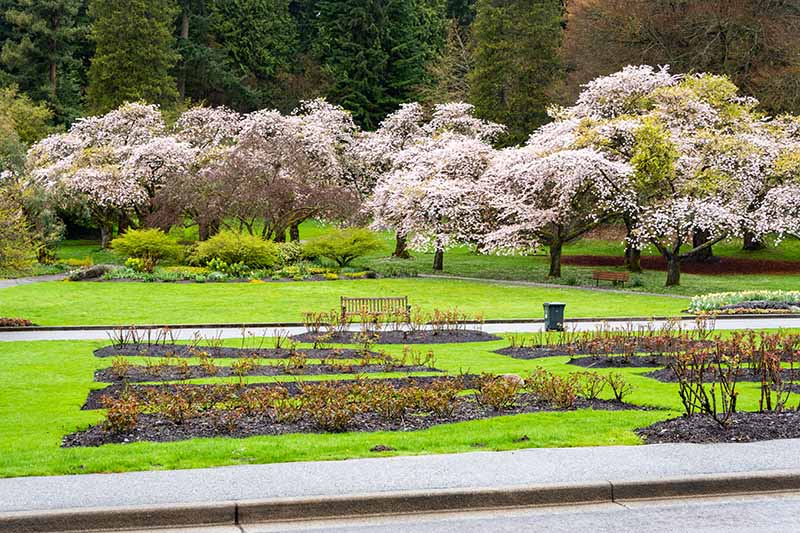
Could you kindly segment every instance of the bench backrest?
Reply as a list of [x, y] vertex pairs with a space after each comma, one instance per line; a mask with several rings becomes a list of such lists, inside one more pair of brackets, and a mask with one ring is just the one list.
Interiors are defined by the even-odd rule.
[[593, 271], [593, 279], [597, 280], [608, 281], [629, 281], [629, 273], [625, 272], [596, 271]]
[[408, 296], [404, 297], [391, 297], [379, 298], [357, 297], [341, 297], [341, 308], [343, 316], [356, 315], [363, 312], [380, 314], [395, 313], [410, 313], [410, 307], [408, 300]]

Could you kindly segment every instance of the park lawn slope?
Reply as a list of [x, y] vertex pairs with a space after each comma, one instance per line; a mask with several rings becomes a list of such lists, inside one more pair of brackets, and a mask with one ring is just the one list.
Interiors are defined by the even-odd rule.
[[566, 317], [642, 317], [679, 315], [688, 305], [688, 299], [565, 288], [546, 288], [451, 280], [406, 278], [325, 282], [186, 284], [166, 283], [102, 282], [45, 282], [3, 289], [0, 293], [0, 316], [21, 317], [40, 325], [190, 324], [300, 321], [303, 312], [338, 309], [340, 296], [408, 296], [411, 304], [427, 310], [457, 307], [468, 314], [482, 313], [486, 319], [542, 318], [542, 303], [548, 301], [566, 302]]

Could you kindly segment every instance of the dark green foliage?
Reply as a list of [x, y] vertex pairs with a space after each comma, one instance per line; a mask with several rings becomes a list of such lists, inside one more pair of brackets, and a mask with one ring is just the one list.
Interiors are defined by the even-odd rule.
[[0, 41], [4, 41], [0, 61], [8, 74], [7, 82], [13, 82], [34, 100], [48, 102], [60, 122], [68, 122], [79, 115], [82, 79], [84, 74], [81, 53], [87, 46], [88, 26], [84, 14], [84, 0], [19, 0], [12, 2], [5, 0], [0, 3], [0, 9], [3, 13], [4, 27], [0, 27]]
[[470, 78], [472, 101], [479, 116], [508, 126], [508, 134], [504, 140], [507, 145], [524, 141], [535, 128], [547, 122], [546, 107], [552, 99], [550, 94], [564, 76], [558, 52], [562, 42], [564, 9], [562, 0], [478, 0], [476, 19], [472, 25], [474, 54], [474, 65]]
[[273, 242], [267, 241], [257, 236], [231, 231], [222, 231], [209, 239], [199, 244], [193, 256], [194, 261], [204, 264], [213, 259], [218, 259], [229, 264], [241, 263], [254, 268], [270, 268], [278, 263], [278, 246]]
[[219, 44], [228, 50], [233, 63], [243, 76], [253, 76], [261, 80], [273, 78], [279, 71], [287, 66], [296, 47], [297, 36], [293, 21], [289, 15], [287, 0], [217, 0], [213, 5], [211, 20], [211, 30], [217, 37]]
[[320, 36], [314, 50], [334, 83], [329, 92], [331, 99], [352, 112], [355, 119], [367, 129], [375, 128], [385, 115], [394, 110], [399, 104], [415, 98], [417, 88], [424, 84], [427, 77], [425, 66], [441, 46], [444, 32], [444, 9], [438, 0], [322, 0], [319, 5], [318, 31]]
[[346, 266], [357, 258], [379, 249], [381, 245], [374, 233], [365, 228], [349, 228], [342, 230], [330, 232], [310, 240], [305, 247], [305, 254], [310, 257], [324, 257], [333, 260], [341, 267]]
[[90, 110], [95, 113], [104, 113], [127, 101], [146, 101], [170, 107], [175, 104], [178, 94], [176, 82], [171, 72], [179, 57], [175, 50], [174, 23], [179, 12], [176, 0], [128, 0], [124, 4], [116, 0], [90, 0], [89, 13], [93, 22], [91, 35], [96, 45], [96, 52], [91, 62], [87, 96]]

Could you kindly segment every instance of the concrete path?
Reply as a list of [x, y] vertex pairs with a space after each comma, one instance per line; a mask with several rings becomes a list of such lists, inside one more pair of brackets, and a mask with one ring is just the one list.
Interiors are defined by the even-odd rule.
[[456, 280], [506, 285], [548, 288], [559, 289], [575, 289], [631, 295], [641, 295], [674, 298], [686, 300], [690, 300], [691, 296], [628, 290], [606, 286], [596, 286], [570, 285], [551, 283], [516, 280], [508, 280], [444, 275], [418, 274], [418, 277], [422, 278], [450, 280]]
[[18, 278], [6, 279], [0, 279], [0, 289], [8, 288], [16, 286], [42, 282], [55, 281], [62, 281], [66, 276], [66, 274], [55, 274], [53, 275], [47, 275]]
[[287, 463], [224, 467], [207, 469], [0, 479], [0, 512], [175, 504], [192, 504], [279, 498], [303, 498], [448, 489], [509, 488], [539, 485], [576, 485], [593, 483], [644, 482], [711, 474], [756, 473], [769, 474], [800, 470], [800, 439], [752, 443], [698, 445], [678, 444], [634, 446], [532, 449], [516, 451], [360, 459], [341, 461]]
[[[292, 326], [288, 327], [265, 325], [243, 327], [239, 326], [213, 327], [170, 326], [171, 332], [174, 338], [188, 340], [198, 334], [204, 337], [239, 338], [244, 334], [250, 336], [271, 336], [277, 331], [287, 332], [292, 335], [306, 332], [303, 326]], [[13, 331], [0, 331], [0, 341], [79, 340], [107, 340], [115, 328], [77, 328], [63, 329], [33, 329]], [[718, 319], [715, 324], [716, 330], [800, 328], [800, 316], [780, 318], [765, 317]], [[664, 324], [664, 320], [651, 321], [642, 319], [623, 321], [616, 319], [598, 320], [597, 319], [566, 320], [566, 328], [577, 331], [591, 331], [603, 325], [610, 328], [618, 328], [646, 326], [651, 323], [658, 327]], [[490, 333], [522, 333], [539, 332], [543, 330], [542, 320], [485, 323], [480, 329]], [[687, 329], [694, 329], [696, 325], [695, 318], [683, 318], [680, 325]], [[351, 329], [356, 329], [358, 325], [353, 325]]]

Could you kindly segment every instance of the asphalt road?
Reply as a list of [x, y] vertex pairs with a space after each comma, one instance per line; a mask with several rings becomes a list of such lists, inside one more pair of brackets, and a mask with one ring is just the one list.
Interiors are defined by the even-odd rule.
[[344, 532], [361, 533], [426, 533], [549, 532], [598, 532], [621, 533], [629, 532], [672, 533], [677, 531], [696, 532], [797, 532], [800, 528], [800, 493], [677, 500], [663, 500], [628, 503], [499, 510], [480, 512], [434, 513], [317, 521], [243, 525], [237, 527], [193, 528], [189, 530], [168, 530], [173, 533], [193, 531], [200, 533]]

